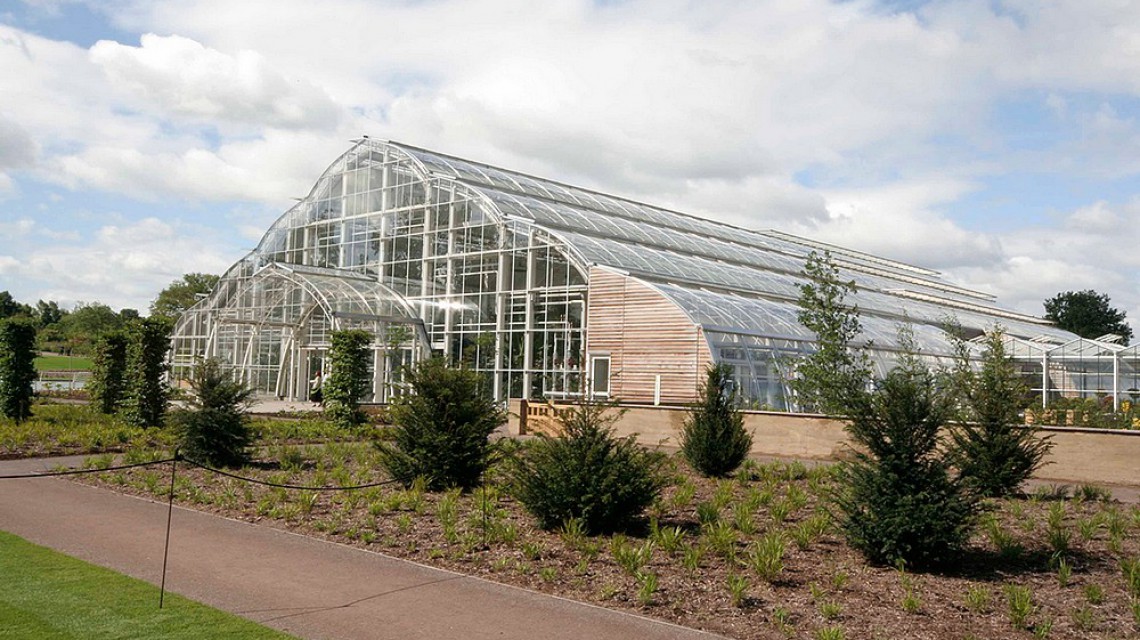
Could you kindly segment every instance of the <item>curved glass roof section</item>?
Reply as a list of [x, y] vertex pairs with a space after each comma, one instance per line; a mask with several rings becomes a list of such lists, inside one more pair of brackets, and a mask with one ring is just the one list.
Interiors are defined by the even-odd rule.
[[908, 319], [915, 323], [916, 338], [931, 349], [946, 341], [938, 328], [951, 319], [969, 328], [984, 330], [1000, 323], [1011, 336], [1060, 344], [1075, 337], [1038, 318], [999, 308], [991, 296], [944, 281], [935, 271], [778, 232], [750, 230], [394, 142], [363, 139], [330, 165], [306, 198], [279, 217], [249, 257], [253, 271], [266, 265], [282, 252], [290, 229], [315, 220], [348, 217], [350, 213], [331, 209], [339, 201], [326, 195], [340, 192], [352, 169], [364, 169], [394, 156], [407, 160], [431, 187], [424, 191], [428, 199], [434, 187], [464, 189], [485, 201], [487, 214], [502, 221], [535, 227], [564, 242], [572, 256], [591, 265], [619, 269], [656, 287], [684, 310], [697, 324], [745, 333], [762, 333], [811, 340], [795, 318], [804, 261], [812, 250], [828, 249], [846, 277], [855, 281], [858, 291], [852, 301], [861, 309], [866, 336], [884, 347], [895, 344], [898, 322]]
[[652, 284], [683, 308], [697, 324], [744, 332], [760, 329], [766, 333], [811, 340], [796, 319], [801, 272], [807, 255], [814, 250], [828, 249], [846, 277], [855, 281], [858, 291], [851, 300], [863, 311], [866, 337], [884, 346], [896, 343], [898, 322], [908, 319], [916, 323], [916, 338], [929, 347], [946, 342], [940, 327], [951, 318], [964, 326], [985, 330], [999, 323], [1012, 335], [1061, 343], [1074, 337], [1041, 319], [995, 306], [991, 296], [946, 282], [934, 271], [778, 232], [750, 230], [397, 143], [392, 143], [417, 159], [430, 174], [467, 184], [484, 196], [506, 218], [528, 221], [561, 239], [588, 262], [626, 272]]

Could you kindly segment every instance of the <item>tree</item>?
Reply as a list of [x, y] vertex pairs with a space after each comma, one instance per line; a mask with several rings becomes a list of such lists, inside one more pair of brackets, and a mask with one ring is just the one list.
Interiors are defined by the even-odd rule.
[[195, 366], [190, 380], [191, 392], [187, 409], [175, 413], [172, 418], [181, 452], [194, 461], [220, 466], [238, 466], [248, 459], [248, 447], [253, 443], [253, 434], [246, 414], [255, 392], [240, 381], [216, 359], [206, 359]]
[[28, 305], [16, 301], [9, 292], [5, 290], [0, 292], [0, 320], [7, 318], [18, 317], [22, 317], [31, 318], [35, 317], [35, 311]]
[[0, 411], [5, 416], [19, 422], [31, 416], [31, 406], [34, 393], [33, 386], [36, 375], [34, 366], [35, 350], [35, 328], [29, 319], [14, 319], [0, 320]]
[[982, 495], [988, 497], [1003, 497], [1013, 494], [1037, 469], [1052, 446], [1048, 438], [1039, 437], [1036, 429], [1022, 424], [1020, 411], [1025, 405], [1027, 390], [1006, 350], [1001, 327], [996, 327], [986, 335], [980, 370], [975, 371], [970, 361], [969, 353], [960, 337], [955, 337], [958, 356], [955, 368], [956, 390], [962, 413], [959, 425], [951, 430], [951, 458], [963, 477]]
[[330, 372], [322, 387], [326, 415], [339, 426], [345, 429], [355, 429], [366, 422], [366, 416], [360, 408], [360, 400], [369, 393], [372, 383], [372, 376], [369, 370], [371, 356], [369, 347], [374, 337], [369, 332], [361, 330], [340, 330], [331, 333], [331, 347], [329, 352]]
[[662, 472], [663, 456], [643, 448], [632, 438], [617, 439], [613, 434], [613, 425], [622, 414], [610, 411], [610, 405], [588, 401], [558, 414], [562, 432], [557, 438], [541, 434], [514, 462], [512, 492], [528, 511], [537, 518], [540, 528], [551, 529], [576, 519], [589, 534], [622, 530], [640, 519], [645, 509], [657, 499], [668, 480]]
[[36, 315], [39, 327], [44, 328], [59, 323], [63, 318], [66, 312], [60, 308], [57, 302], [53, 301], [38, 300], [36, 308]]
[[128, 381], [127, 366], [129, 338], [124, 331], [113, 331], [103, 335], [96, 344], [91, 375], [87, 388], [96, 407], [104, 414], [113, 414], [119, 409], [124, 399]]
[[848, 306], [845, 301], [847, 296], [856, 292], [855, 281], [841, 281], [839, 270], [827, 251], [821, 255], [813, 251], [806, 260], [804, 272], [809, 281], [799, 286], [800, 292], [798, 321], [817, 335], [816, 350], [796, 364], [797, 377], [788, 383], [798, 396], [798, 401], [802, 409], [819, 411], [831, 415], [846, 415], [849, 401], [865, 389], [870, 379], [870, 364], [865, 352], [854, 350], [852, 343], [862, 330], [857, 306]]
[[1080, 292], [1067, 291], [1044, 301], [1045, 318], [1054, 322], [1061, 328], [1085, 338], [1095, 338], [1112, 333], [1122, 336], [1126, 345], [1132, 338], [1132, 329], [1125, 321], [1125, 313], [1110, 306], [1110, 296], [1091, 290], [1078, 291]]
[[392, 477], [406, 485], [411, 485], [417, 477], [425, 478], [428, 488], [434, 490], [456, 487], [468, 489], [478, 485], [491, 460], [493, 448], [488, 436], [508, 418], [488, 395], [480, 392], [480, 375], [470, 369], [449, 367], [442, 358], [431, 358], [408, 370], [406, 380], [414, 393], [394, 399], [390, 412], [393, 425], [385, 441], [378, 441], [382, 463]]
[[124, 418], [130, 423], [140, 427], [162, 426], [168, 402], [168, 388], [163, 380], [166, 367], [166, 355], [170, 345], [169, 338], [171, 327], [169, 321], [159, 318], [146, 318], [131, 327], [127, 363], [127, 389], [123, 407]]
[[220, 279], [217, 275], [198, 273], [188, 273], [173, 282], [160, 292], [150, 307], [150, 315], [176, 320], [181, 314], [196, 303], [199, 295], [204, 295], [210, 293]]
[[97, 302], [91, 303], [79, 302], [73, 310], [62, 318], [58, 326], [63, 330], [69, 344], [72, 348], [82, 352], [88, 351], [98, 338], [105, 333], [125, 328], [125, 324], [122, 318], [108, 306]]
[[735, 390], [733, 386], [731, 365], [721, 363], [708, 368], [705, 382], [701, 389], [698, 403], [693, 406], [684, 420], [680, 440], [681, 452], [692, 467], [706, 477], [723, 477], [734, 471], [744, 460], [751, 448], [752, 436], [744, 429], [742, 413], [735, 407]]
[[940, 451], [939, 433], [950, 415], [949, 404], [933, 375], [915, 356], [904, 356], [900, 365], [879, 382], [873, 391], [860, 393], [850, 401], [848, 431], [856, 445], [853, 461], [841, 467], [842, 488], [835, 499], [840, 512], [839, 525], [850, 545], [874, 563], [892, 565], [899, 563], [921, 568], [950, 562], [968, 540], [979, 512], [979, 498], [960, 477], [952, 476], [949, 457]]

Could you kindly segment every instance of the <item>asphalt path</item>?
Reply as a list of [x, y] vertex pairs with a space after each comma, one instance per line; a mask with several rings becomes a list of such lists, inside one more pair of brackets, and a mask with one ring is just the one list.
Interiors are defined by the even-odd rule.
[[[415, 640], [432, 638], [578, 640], [584, 638], [643, 639], [709, 639], [717, 636], [646, 618], [441, 570], [376, 553], [175, 506], [173, 511], [166, 585], [168, 590], [304, 638]], [[59, 479], [0, 480], [0, 528], [30, 541], [158, 585], [161, 577], [168, 505]], [[80, 462], [82, 456], [43, 460], [0, 461], [0, 474], [34, 473]]]

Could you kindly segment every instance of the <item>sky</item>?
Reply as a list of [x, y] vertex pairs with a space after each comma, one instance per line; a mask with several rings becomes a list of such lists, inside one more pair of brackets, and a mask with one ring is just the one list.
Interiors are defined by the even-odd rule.
[[1040, 316], [1043, 300], [1062, 291], [1096, 289], [1134, 320], [1140, 319], [1140, 252], [1130, 234], [1140, 220], [1140, 3], [1124, 0], [850, 1], [508, 0], [180, 0], [0, 0], [0, 287], [21, 301], [94, 302], [144, 310], [163, 287], [187, 272], [221, 273], [257, 244], [262, 233], [361, 135], [403, 142], [757, 229], [773, 228], [939, 270], [955, 282], [994, 294], [1002, 305]]

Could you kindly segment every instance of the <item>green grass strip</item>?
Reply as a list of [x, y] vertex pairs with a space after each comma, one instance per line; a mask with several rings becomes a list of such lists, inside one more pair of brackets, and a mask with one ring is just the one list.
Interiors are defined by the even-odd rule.
[[167, 592], [163, 609], [158, 609], [159, 589], [149, 584], [30, 543], [13, 535], [0, 532], [0, 638], [37, 640], [103, 638], [127, 639], [136, 638], [192, 639], [205, 638], [284, 639], [293, 637]]
[[34, 366], [37, 371], [45, 371], [78, 370], [87, 371], [92, 369], [93, 365], [92, 358], [73, 356], [39, 356], [34, 359]]

